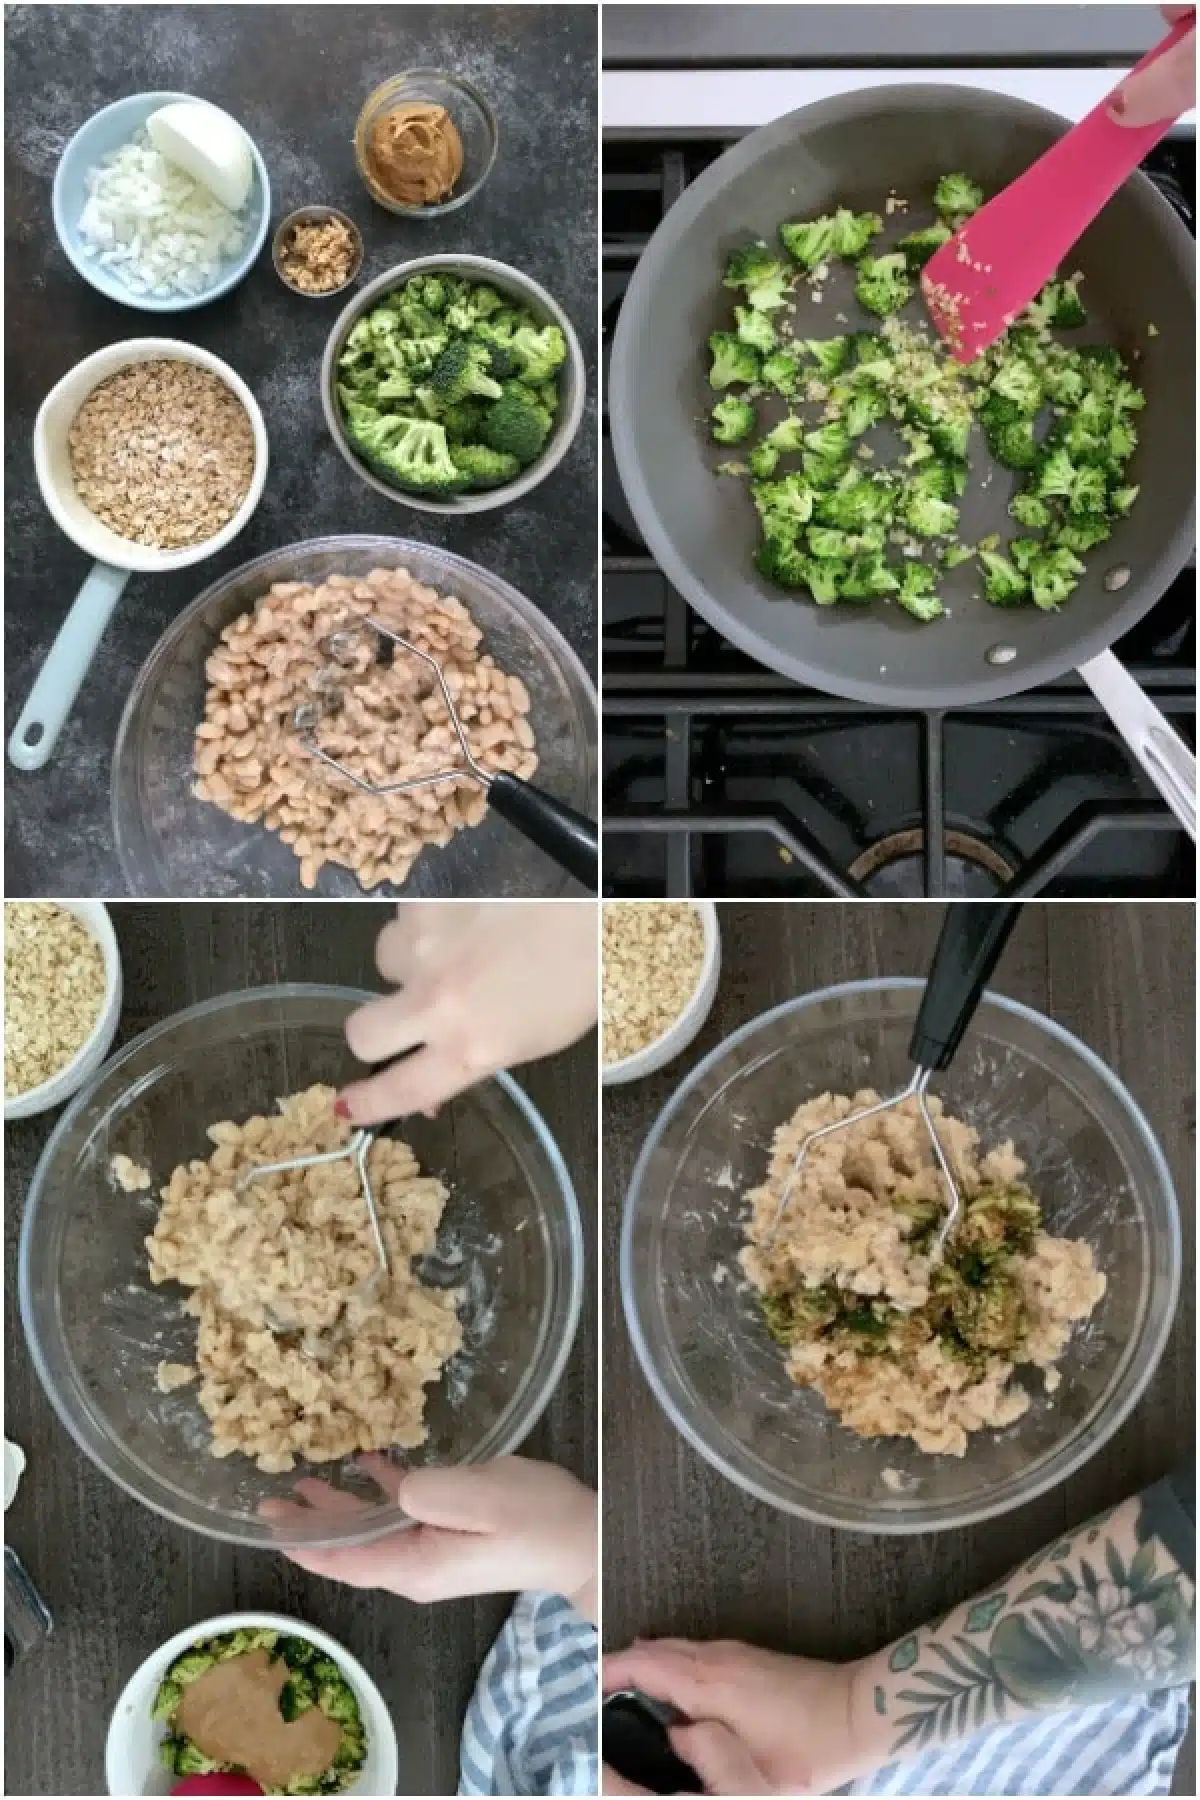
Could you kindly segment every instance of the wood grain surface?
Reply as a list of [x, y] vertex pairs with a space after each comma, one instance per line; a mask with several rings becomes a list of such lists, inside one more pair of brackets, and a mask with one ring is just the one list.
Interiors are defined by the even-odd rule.
[[[459, 1730], [478, 1668], [508, 1608], [505, 1598], [419, 1608], [395, 1597], [339, 1587], [308, 1576], [274, 1554], [239, 1549], [188, 1533], [141, 1507], [98, 1472], [74, 1446], [41, 1392], [22, 1339], [15, 1294], [15, 1258], [24, 1192], [57, 1113], [6, 1126], [6, 1433], [26, 1450], [30, 1467], [6, 1522], [10, 1539], [56, 1617], [53, 1637], [20, 1661], [6, 1683], [6, 1795], [97, 1795], [104, 1787], [103, 1753], [109, 1714], [123, 1684], [147, 1653], [192, 1621], [242, 1607], [292, 1613], [328, 1630], [358, 1656], [379, 1684], [394, 1719], [400, 1746], [400, 1793], [448, 1796], [456, 1791]], [[179, 905], [113, 905], [124, 968], [125, 998], [119, 1041], [210, 995], [283, 980], [342, 982], [376, 988], [373, 941], [392, 909], [367, 903]], [[594, 1269], [596, 1041], [591, 1037], [567, 1052], [518, 1072], [519, 1079], [555, 1133], [575, 1183]], [[595, 1283], [587, 1279], [584, 1318], [564, 1380], [525, 1450], [595, 1480]]]
[[[604, 1094], [604, 1637], [611, 1649], [638, 1635], [730, 1636], [827, 1658], [862, 1655], [983, 1587], [1068, 1526], [1140, 1488], [1192, 1454], [1195, 1407], [1193, 1240], [1194, 1204], [1194, 913], [1191, 904], [1027, 904], [991, 985], [1051, 1016], [1090, 1045], [1128, 1085], [1156, 1132], [1177, 1187], [1186, 1238], [1182, 1301], [1164, 1356], [1143, 1399], [1115, 1437], [1064, 1485], [1015, 1512], [972, 1528], [904, 1539], [837, 1532], [787, 1517], [753, 1500], [707, 1465], [671, 1427], [643, 1380], [627, 1336], [618, 1293], [617, 1247], [623, 1198], [636, 1155], [654, 1119], [688, 1069], [737, 1025], [778, 1002], [832, 983], [874, 975], [924, 975], [943, 912], [936, 904], [721, 905], [724, 963], [717, 1001], [702, 1034], [678, 1062], [655, 1077]], [[1190, 1742], [1177, 1764], [1175, 1793], [1196, 1792]]]

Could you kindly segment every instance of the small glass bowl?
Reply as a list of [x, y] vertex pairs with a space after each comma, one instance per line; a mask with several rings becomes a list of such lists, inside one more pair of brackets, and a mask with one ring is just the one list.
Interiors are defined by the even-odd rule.
[[[302, 299], [325, 300], [345, 292], [357, 279], [361, 271], [365, 253], [361, 232], [353, 219], [339, 209], [325, 205], [315, 204], [300, 207], [290, 212], [282, 219], [273, 236], [271, 255], [276, 274], [288, 292]], [[347, 228], [353, 238], [355, 255], [350, 272], [344, 281], [336, 286], [318, 291], [310, 291], [297, 286], [286, 275], [281, 264], [281, 255], [293, 227], [304, 224], [322, 223], [328, 220], [337, 220]]]
[[[436, 218], [462, 207], [480, 191], [494, 164], [498, 147], [498, 128], [492, 109], [478, 89], [466, 79], [441, 70], [420, 68], [397, 75], [380, 84], [366, 99], [356, 123], [354, 141], [356, 165], [367, 191], [377, 203], [394, 214], [416, 218]], [[420, 102], [443, 106], [457, 127], [463, 145], [463, 168], [454, 192], [444, 201], [414, 206], [396, 200], [380, 187], [369, 171], [367, 160], [369, 133], [377, 121], [400, 104]]]

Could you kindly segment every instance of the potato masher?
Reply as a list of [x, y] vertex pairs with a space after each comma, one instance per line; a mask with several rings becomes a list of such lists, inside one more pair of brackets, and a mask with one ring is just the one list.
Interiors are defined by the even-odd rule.
[[475, 759], [440, 663], [435, 657], [373, 618], [365, 617], [357, 625], [337, 630], [321, 641], [320, 648], [337, 664], [354, 667], [364, 625], [376, 634], [377, 656], [384, 642], [416, 658], [434, 674], [466, 767], [458, 765], [427, 775], [385, 784], [367, 782], [319, 747], [315, 735], [323, 717], [338, 710], [343, 700], [340, 686], [327, 682], [294, 708], [293, 725], [306, 750], [367, 794], [386, 796], [453, 781], [471, 781], [483, 788], [491, 808], [586, 887], [594, 891], [598, 878], [598, 837], [596, 823], [509, 772], [490, 772]]
[[252, 1182], [266, 1176], [327, 1164], [346, 1159], [355, 1162], [380, 1267], [359, 1286], [354, 1297], [363, 1300], [375, 1298], [381, 1285], [390, 1281], [391, 1273], [389, 1256], [383, 1235], [367, 1162], [368, 1154], [376, 1134], [370, 1130], [361, 1128], [356, 1130], [346, 1144], [329, 1152], [309, 1154], [254, 1166], [239, 1177], [235, 1187], [241, 1192]]
[[925, 1097], [931, 1077], [950, 1065], [1016, 921], [1017, 902], [958, 902], [948, 906], [907, 1051], [915, 1069], [906, 1087], [891, 1096], [811, 1132], [801, 1145], [789, 1173], [767, 1240], [772, 1247], [809, 1151], [816, 1142], [914, 1098], [933, 1148], [949, 1202], [930, 1249], [931, 1266], [941, 1260], [946, 1241], [959, 1219], [962, 1202], [956, 1178], [940, 1140]]

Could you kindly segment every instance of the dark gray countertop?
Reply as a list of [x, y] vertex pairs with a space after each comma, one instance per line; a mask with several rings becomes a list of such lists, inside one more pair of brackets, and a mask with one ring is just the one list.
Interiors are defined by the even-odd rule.
[[1149, 5], [928, 5], [644, 5], [605, 0], [601, 46], [606, 67], [691, 67], [777, 63], [798, 65], [970, 61], [1103, 62], [1136, 60], [1162, 33], [1158, 9]]
[[[646, 1385], [630, 1344], [619, 1299], [617, 1249], [622, 1199], [646, 1132], [685, 1072], [739, 1024], [799, 993], [857, 977], [925, 974], [942, 913], [938, 905], [720, 905], [724, 964], [715, 1007], [700, 1037], [674, 1066], [640, 1083], [604, 1093], [604, 1635], [610, 1649], [637, 1635], [729, 1636], [826, 1658], [862, 1655], [986, 1586], [1060, 1531], [1134, 1492], [1189, 1456], [1194, 1425], [1195, 1359], [1193, 1284], [1194, 1166], [1194, 909], [1189, 905], [1028, 904], [991, 985], [1049, 1015], [1090, 1045], [1125, 1081], [1149, 1118], [1177, 1185], [1186, 1245], [1182, 1299], [1166, 1352], [1137, 1409], [1115, 1437], [1068, 1482], [1021, 1509], [970, 1529], [905, 1539], [834, 1533], [759, 1504], [712, 1469], [674, 1431]], [[1194, 1793], [1193, 1764], [1186, 1750], [1177, 1769], [1175, 1792]]]
[[[7, 893], [122, 894], [108, 816], [108, 769], [120, 713], [137, 670], [171, 619], [217, 576], [268, 550], [325, 533], [374, 531], [437, 542], [493, 570], [540, 605], [594, 673], [596, 629], [596, 9], [590, 5], [522, 6], [26, 6], [6, 9], [7, 490], [6, 701], [10, 726], [87, 568], [86, 558], [52, 525], [34, 481], [30, 435], [37, 407], [50, 387], [82, 357], [120, 338], [164, 332], [193, 340], [229, 360], [260, 400], [270, 438], [271, 467], [262, 501], [250, 524], [222, 554], [166, 579], [135, 575], [122, 599], [52, 763], [36, 775], [7, 771]], [[274, 220], [303, 202], [323, 201], [351, 212], [367, 238], [364, 280], [403, 260], [447, 248], [491, 255], [528, 271], [558, 298], [576, 325], [588, 361], [592, 399], [571, 453], [526, 502], [460, 521], [416, 513], [377, 494], [355, 477], [333, 446], [323, 421], [317, 379], [323, 345], [342, 303], [294, 298], [276, 279], [267, 247], [248, 279], [221, 301], [166, 319], [108, 302], [74, 273], [58, 245], [50, 215], [51, 182], [63, 144], [93, 112], [117, 97], [157, 87], [194, 93], [227, 107], [256, 139], [271, 175]], [[489, 182], [465, 208], [438, 221], [399, 220], [371, 203], [354, 168], [352, 134], [360, 102], [386, 76], [422, 64], [462, 71], [478, 83], [499, 117], [500, 151]]]
[[[193, 1535], [142, 1508], [90, 1465], [53, 1414], [31, 1367], [20, 1329], [15, 1290], [16, 1250], [24, 1191], [58, 1113], [6, 1126], [6, 1435], [25, 1450], [30, 1466], [6, 1522], [7, 1540], [22, 1558], [55, 1616], [56, 1630], [6, 1677], [6, 1795], [95, 1795], [103, 1790], [104, 1742], [111, 1708], [136, 1665], [165, 1639], [197, 1620], [234, 1609], [255, 1608], [293, 1613], [331, 1632], [361, 1660], [379, 1684], [394, 1720], [400, 1745], [401, 1793], [446, 1795], [456, 1792], [459, 1730], [476, 1672], [509, 1606], [506, 1599], [465, 1600], [423, 1609], [394, 1597], [341, 1587], [306, 1575], [276, 1555], [239, 1549]], [[311, 980], [377, 987], [373, 942], [390, 909], [379, 905], [217, 905], [114, 905], [125, 976], [125, 1000], [118, 1042], [214, 993], [285, 980]], [[574, 1180], [593, 1269], [595, 1205], [595, 1040], [591, 1037], [567, 1052], [520, 1071], [518, 1077], [554, 1131]], [[593, 1281], [587, 1280], [584, 1317], [565, 1376], [525, 1450], [595, 1481], [596, 1345]]]

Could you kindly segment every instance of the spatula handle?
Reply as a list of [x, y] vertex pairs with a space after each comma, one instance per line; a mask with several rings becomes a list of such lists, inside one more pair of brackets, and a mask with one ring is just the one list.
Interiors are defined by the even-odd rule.
[[1019, 910], [1018, 902], [962, 902], [949, 904], [910, 1043], [909, 1056], [917, 1068], [940, 1071], [950, 1064], [1011, 932]]

